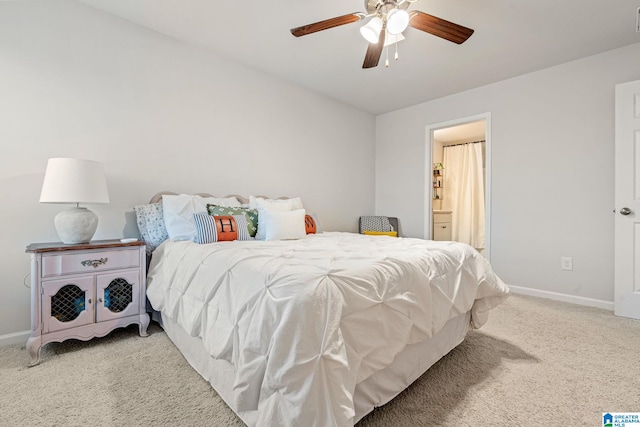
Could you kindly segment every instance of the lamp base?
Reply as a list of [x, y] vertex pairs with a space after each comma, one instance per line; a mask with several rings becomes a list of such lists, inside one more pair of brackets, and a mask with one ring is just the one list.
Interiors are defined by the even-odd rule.
[[73, 207], [73, 208], [59, 212], [54, 219], [54, 223], [59, 236], [63, 243], [67, 244], [88, 243], [95, 233], [98, 223], [98, 216], [94, 213], [86, 208], [80, 207]]

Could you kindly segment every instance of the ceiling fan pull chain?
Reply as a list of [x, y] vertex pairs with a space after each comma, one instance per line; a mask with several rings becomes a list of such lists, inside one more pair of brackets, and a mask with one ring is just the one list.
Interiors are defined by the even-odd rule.
[[398, 38], [396, 34], [395, 51], [395, 60], [397, 61], [399, 57], [398, 52], [398, 40], [397, 40]]
[[387, 45], [386, 52], [386, 56], [385, 67], [389, 67], [388, 52], [388, 47]]

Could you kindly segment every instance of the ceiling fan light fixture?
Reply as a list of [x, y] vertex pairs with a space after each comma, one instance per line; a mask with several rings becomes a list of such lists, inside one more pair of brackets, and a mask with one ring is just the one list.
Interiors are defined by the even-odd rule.
[[387, 30], [389, 33], [394, 35], [402, 33], [408, 27], [409, 21], [409, 13], [404, 9], [398, 9], [396, 8], [391, 10], [387, 14]]
[[380, 33], [382, 29], [383, 23], [382, 19], [377, 16], [372, 18], [368, 23], [360, 28], [360, 32], [367, 42], [375, 44], [378, 43]]

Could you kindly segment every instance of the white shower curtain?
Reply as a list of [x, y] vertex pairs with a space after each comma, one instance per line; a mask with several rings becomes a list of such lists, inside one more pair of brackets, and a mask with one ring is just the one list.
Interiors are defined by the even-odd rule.
[[485, 241], [485, 200], [483, 162], [483, 143], [470, 143], [461, 145], [445, 146], [443, 160], [444, 170], [442, 209], [452, 211], [452, 240], [466, 243], [479, 250], [484, 249]]

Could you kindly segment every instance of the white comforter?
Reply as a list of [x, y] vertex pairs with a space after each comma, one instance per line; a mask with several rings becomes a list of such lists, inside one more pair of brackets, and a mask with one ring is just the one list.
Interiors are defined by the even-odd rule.
[[211, 357], [229, 361], [235, 368], [234, 394], [236, 411], [257, 410], [258, 425], [343, 426], [353, 425], [354, 413], [352, 397], [356, 384], [388, 365], [406, 345], [426, 340], [440, 330], [449, 319], [471, 310], [472, 327], [479, 327], [486, 322], [489, 310], [506, 299], [509, 290], [496, 275], [484, 257], [465, 244], [347, 233], [323, 233], [300, 240], [271, 242], [239, 241], [200, 245], [189, 242], [165, 242], [155, 251], [149, 273], [147, 295], [153, 307], [176, 322], [191, 335], [201, 338]]

